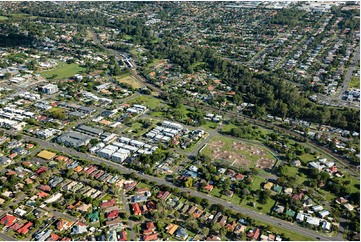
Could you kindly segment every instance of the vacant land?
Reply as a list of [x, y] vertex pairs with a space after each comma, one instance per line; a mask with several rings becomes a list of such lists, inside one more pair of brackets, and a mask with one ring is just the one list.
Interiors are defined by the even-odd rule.
[[128, 103], [133, 104], [140, 104], [145, 106], [151, 109], [154, 109], [162, 105], [163, 104], [164, 106], [164, 102], [161, 100], [157, 98], [147, 95], [141, 95], [143, 96], [139, 96], [133, 99]]
[[22, 14], [18, 13], [20, 14], [12, 14], [10, 15], [12, 19], [17, 19], [15, 20], [20, 19], [26, 19], [24, 18], [31, 19], [35, 19], [38, 17], [27, 14], [21, 13]]
[[349, 86], [351, 88], [360, 88], [360, 78], [356, 76], [352, 76], [354, 77], [351, 77], [351, 80]]
[[0, 16], [0, 21], [3, 21], [8, 19], [8, 18], [4, 16]]
[[271, 154], [266, 150], [255, 145], [242, 142], [235, 139], [230, 138], [223, 136], [215, 136], [204, 149], [202, 153], [209, 155], [214, 159], [226, 162], [233, 166], [248, 166], [262, 168], [270, 168], [274, 166], [275, 160]]
[[142, 88], [144, 85], [137, 81], [134, 77], [130, 76], [124, 76], [126, 77], [122, 76], [124, 77], [118, 77], [116, 78], [119, 83], [122, 83], [130, 85], [131, 87], [135, 89]]
[[74, 64], [58, 63], [60, 64], [56, 67], [54, 69], [40, 72], [41, 76], [42, 76], [45, 78], [50, 78], [54, 76], [54, 79], [64, 79], [72, 77], [86, 69], [82, 67], [81, 68], [78, 64]]

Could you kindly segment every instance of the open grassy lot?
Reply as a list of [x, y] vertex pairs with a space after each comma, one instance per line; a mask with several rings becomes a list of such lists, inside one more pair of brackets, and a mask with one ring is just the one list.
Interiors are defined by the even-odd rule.
[[45, 78], [49, 78], [55, 75], [55, 79], [64, 79], [72, 77], [76, 74], [80, 73], [82, 71], [86, 69], [82, 67], [81, 67], [77, 64], [72, 63], [74, 64], [58, 63], [60, 64], [56, 67], [54, 69], [40, 72], [40, 75], [44, 77]]
[[34, 16], [27, 14], [20, 13], [22, 14], [18, 13], [20, 14], [11, 14], [11, 18], [14, 19], [26, 19], [24, 18], [31, 19], [35, 19], [38, 17]]
[[148, 131], [153, 128], [154, 128], [157, 122], [156, 120], [152, 120], [150, 126], [146, 128], [144, 128], [142, 123], [138, 122], [139, 121], [132, 122], [132, 124], [129, 128], [125, 129], [125, 132], [131, 132], [135, 135], [137, 136], [141, 136]]
[[122, 83], [127, 84], [131, 86], [135, 89], [142, 88], [144, 85], [139, 82], [133, 77], [128, 75], [129, 76], [125, 76], [117, 77], [116, 80], [120, 83]]
[[4, 16], [0, 16], [0, 21], [4, 21], [8, 19], [8, 18]]
[[230, 132], [232, 128], [236, 128], [239, 127], [231, 123], [228, 124], [224, 125], [221, 130], [221, 131], [225, 133]]
[[265, 179], [259, 176], [254, 176], [254, 179], [251, 186], [251, 189], [255, 191], [256, 190], [260, 189], [261, 187], [261, 183], [265, 182]]
[[314, 155], [310, 154], [305, 154], [301, 156], [299, 156], [299, 157], [301, 161], [306, 162], [314, 161], [316, 158]]
[[201, 128], [210, 129], [216, 129], [219, 125], [219, 123], [217, 123], [210, 121], [206, 120], [205, 124], [200, 126]]
[[271, 168], [275, 162], [275, 158], [264, 148], [260, 145], [256, 145], [248, 143], [243, 142], [226, 136], [219, 135], [214, 137], [202, 151], [202, 153], [207, 155], [211, 157], [216, 160], [229, 163], [230, 165], [237, 166], [243, 166], [265, 168]]
[[142, 188], [146, 188], [150, 189], [153, 187], [151, 186], [141, 182], [139, 182], [136, 187], [138, 188], [136, 189]]
[[352, 88], [360, 88], [360, 78], [356, 76], [352, 76], [351, 79], [350, 84], [349, 82], [349, 87]]
[[133, 99], [128, 103], [133, 104], [140, 104], [145, 106], [151, 109], [154, 109], [162, 105], [162, 104], [165, 105], [163, 101], [160, 99], [147, 95], [141, 95], [143, 96], [139, 96]]
[[[242, 206], [252, 209], [258, 212], [263, 212], [261, 213], [267, 214], [270, 212], [276, 201], [274, 200], [275, 199], [269, 198], [266, 204], [261, 204], [255, 199], [246, 199], [242, 200], [241, 205]], [[254, 207], [250, 205], [253, 201], [255, 205]]]

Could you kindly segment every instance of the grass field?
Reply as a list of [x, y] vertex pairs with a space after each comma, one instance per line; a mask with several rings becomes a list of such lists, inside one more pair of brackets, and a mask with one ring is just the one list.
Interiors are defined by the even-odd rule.
[[134, 77], [130, 76], [127, 76], [123, 77], [117, 77], [116, 80], [120, 83], [128, 84], [128, 85], [132, 86], [132, 88], [136, 89], [144, 87], [144, 85], [137, 81]]
[[349, 82], [349, 87], [352, 88], [360, 88], [360, 78], [356, 76], [352, 76], [351, 79], [350, 84]]
[[151, 121], [152, 124], [147, 128], [143, 128], [143, 124], [139, 122], [132, 122], [132, 124], [129, 128], [125, 129], [125, 132], [132, 132], [137, 136], [141, 136], [149, 130], [155, 127], [155, 124], [158, 122], [154, 120]]
[[151, 189], [153, 187], [151, 186], [141, 182], [139, 182], [136, 187], [138, 188], [136, 189], [143, 188], [147, 188]]
[[206, 120], [206, 123], [203, 125], [201, 125], [201, 128], [210, 129], [216, 129], [219, 125], [219, 123], [217, 123], [210, 121]]
[[16, 19], [23, 19], [27, 18], [30, 19], [34, 19], [38, 17], [27, 14], [11, 14], [11, 18]]
[[59, 65], [54, 69], [40, 72], [40, 75], [44, 77], [45, 78], [49, 78], [53, 76], [54, 75], [56, 75], [55, 79], [64, 79], [72, 77], [76, 74], [80, 73], [82, 71], [86, 69], [81, 67], [77, 64], [72, 63], [74, 64], [59, 63]]
[[0, 16], [0, 21], [4, 21], [8, 19], [8, 18], [4, 16]]
[[[261, 212], [265, 214], [269, 213], [274, 205], [276, 201], [274, 199], [270, 198], [269, 198], [266, 204], [261, 204], [256, 201], [256, 199], [249, 199], [251, 200], [244, 199], [241, 204], [241, 206], [249, 208], [259, 212]], [[254, 202], [255, 204], [255, 206], [253, 207], [247, 204], [251, 202]], [[258, 209], [259, 208], [261, 209]]]
[[261, 189], [261, 183], [265, 182], [265, 179], [259, 176], [254, 176], [254, 179], [252, 183], [251, 188], [254, 191], [260, 189]]
[[304, 162], [308, 162], [313, 161], [317, 158], [313, 155], [311, 154], [305, 154], [300, 156], [299, 155], [300, 160]]
[[[212, 158], [232, 163], [235, 165], [248, 166], [252, 167], [256, 166], [260, 158], [264, 158], [271, 159], [274, 161], [274, 157], [265, 149], [260, 145], [256, 145], [248, 143], [238, 141], [238, 140], [220, 135], [214, 137], [202, 151], [201, 153], [212, 157]], [[219, 152], [215, 152], [215, 147], [218, 151], [219, 148]], [[263, 152], [260, 154], [256, 152]]]
[[226, 133], [230, 131], [231, 131], [232, 128], [235, 128], [239, 127], [233, 124], [229, 123], [229, 124], [224, 125], [221, 130], [222, 132]]
[[141, 95], [143, 96], [139, 96], [133, 99], [128, 103], [133, 104], [139, 104], [144, 105], [149, 108], [152, 109], [154, 109], [162, 105], [163, 104], [164, 106], [164, 102], [160, 99], [151, 96], [145, 95]]

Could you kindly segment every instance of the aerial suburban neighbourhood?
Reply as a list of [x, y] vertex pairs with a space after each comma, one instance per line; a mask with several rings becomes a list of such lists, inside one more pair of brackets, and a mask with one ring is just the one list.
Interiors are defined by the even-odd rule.
[[304, 241], [360, 241], [360, 1], [302, 1], [166, 2], [133, 2], [1, 1], [0, 9], [0, 241]]

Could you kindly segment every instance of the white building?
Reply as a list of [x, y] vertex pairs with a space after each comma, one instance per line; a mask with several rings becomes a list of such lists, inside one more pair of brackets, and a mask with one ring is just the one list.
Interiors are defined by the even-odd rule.
[[59, 91], [58, 86], [53, 84], [48, 84], [44, 86], [43, 85], [42, 90], [43, 92], [50, 95], [55, 93]]

